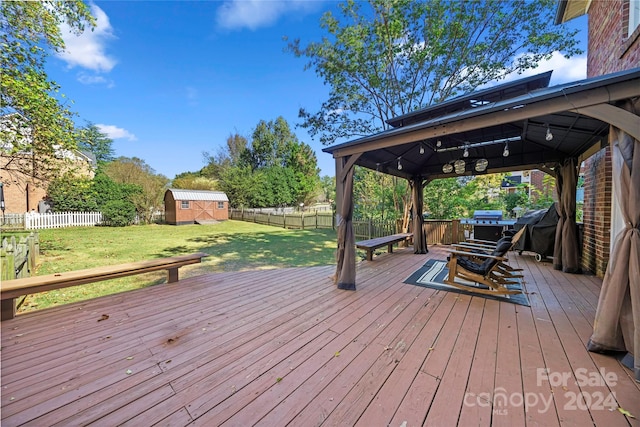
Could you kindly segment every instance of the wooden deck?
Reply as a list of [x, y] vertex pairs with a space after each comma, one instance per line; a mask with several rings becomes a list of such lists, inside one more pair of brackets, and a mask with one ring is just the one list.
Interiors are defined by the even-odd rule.
[[[558, 273], [549, 263], [537, 263], [530, 257], [510, 254], [511, 262], [526, 267], [526, 284], [532, 306], [528, 307], [403, 284], [404, 280], [430, 257], [445, 259], [444, 247], [430, 247], [429, 255], [414, 255], [411, 249], [402, 249], [359, 264], [357, 292], [336, 290], [331, 281], [334, 266], [213, 274], [27, 314], [2, 323], [1, 387], [1, 426], [152, 425], [183, 426], [237, 425], [290, 426], [336, 425], [345, 426], [561, 425], [640, 426], [640, 387], [614, 358], [586, 352], [585, 345], [591, 333], [601, 280], [593, 277]], [[623, 416], [618, 406], [637, 418]]]

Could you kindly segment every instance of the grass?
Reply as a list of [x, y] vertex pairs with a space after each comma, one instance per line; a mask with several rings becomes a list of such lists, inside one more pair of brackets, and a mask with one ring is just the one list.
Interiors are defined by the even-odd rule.
[[[334, 264], [335, 260], [336, 234], [334, 230], [291, 230], [238, 221], [226, 221], [218, 224], [177, 226], [161, 225], [134, 226], [125, 228], [91, 227], [39, 230], [41, 262], [36, 275], [41, 275], [192, 253], [201, 251], [210, 255], [202, 263], [180, 268], [180, 278], [216, 272]], [[35, 310], [166, 282], [166, 272], [162, 271], [51, 291], [28, 296], [19, 311]]]

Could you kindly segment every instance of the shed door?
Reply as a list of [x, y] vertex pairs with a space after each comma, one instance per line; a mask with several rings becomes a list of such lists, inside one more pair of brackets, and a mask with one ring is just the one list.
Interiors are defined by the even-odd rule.
[[202, 221], [210, 220], [215, 220], [214, 213], [214, 209], [216, 205], [216, 202], [208, 201], [199, 201], [194, 204], [194, 220], [204, 220]]

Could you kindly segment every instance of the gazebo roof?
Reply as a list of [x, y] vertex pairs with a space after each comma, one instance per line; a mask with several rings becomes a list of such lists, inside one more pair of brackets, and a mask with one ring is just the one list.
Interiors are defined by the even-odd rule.
[[[603, 138], [608, 134], [609, 124], [621, 120], [620, 127], [640, 133], [636, 120], [620, 114], [619, 104], [640, 95], [640, 68], [551, 87], [546, 87], [550, 78], [550, 72], [474, 92], [394, 119], [388, 122], [393, 128], [373, 135], [323, 149], [337, 158], [355, 155], [355, 164], [404, 178], [419, 176], [430, 179], [456, 176], [456, 172], [443, 172], [443, 166], [462, 159], [465, 163], [464, 175], [550, 167], [569, 158], [578, 158], [593, 148], [607, 145]], [[482, 159], [487, 159], [487, 168], [480, 172], [475, 169]], [[505, 146], [509, 147], [505, 157]]]

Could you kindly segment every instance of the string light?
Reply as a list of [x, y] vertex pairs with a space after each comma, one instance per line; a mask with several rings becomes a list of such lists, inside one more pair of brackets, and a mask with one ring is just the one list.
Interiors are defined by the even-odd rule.
[[442, 145], [442, 144], [441, 140], [437, 140], [436, 145], [436, 147], [440, 148]]
[[399, 157], [398, 160], [397, 168], [398, 170], [402, 170], [401, 157]]
[[463, 154], [463, 157], [467, 158], [468, 156], [469, 158], [469, 153], [468, 148], [469, 147], [465, 146]]
[[547, 124], [547, 128], [545, 137], [546, 141], [551, 141], [553, 139], [553, 135], [548, 125]]
[[425, 151], [423, 146], [421, 144], [420, 147], [419, 152], [422, 156], [423, 155]]
[[505, 147], [503, 153], [503, 157], [508, 157], [510, 153], [508, 146], [508, 143], [505, 143]]

